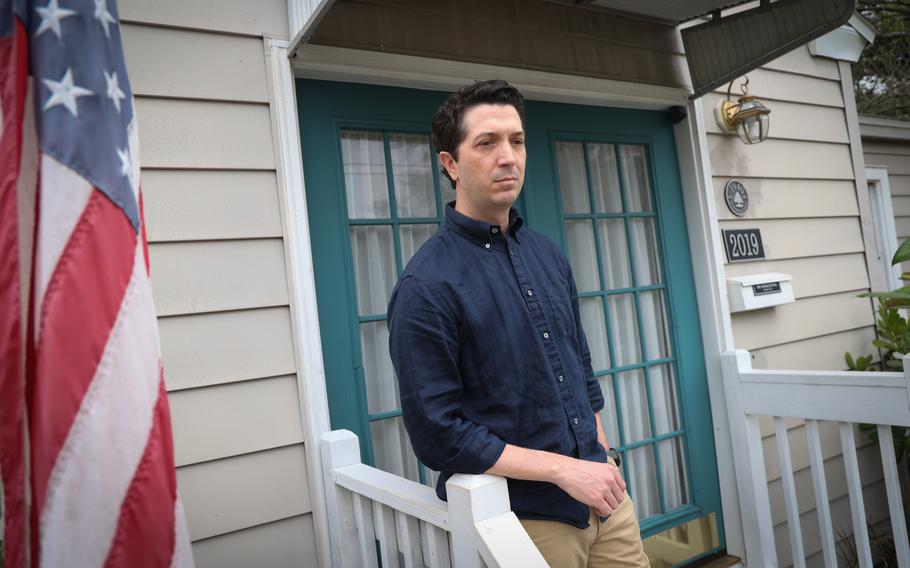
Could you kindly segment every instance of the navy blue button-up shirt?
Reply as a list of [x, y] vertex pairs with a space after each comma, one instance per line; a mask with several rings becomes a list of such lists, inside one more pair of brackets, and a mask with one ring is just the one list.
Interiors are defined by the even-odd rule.
[[[445, 500], [445, 482], [454, 473], [482, 474], [496, 462], [507, 444], [606, 463], [605, 449], [598, 443], [595, 415], [605, 404], [592, 370], [587, 343], [581, 325], [577, 293], [569, 264], [559, 247], [548, 237], [522, 226], [523, 221], [512, 208], [507, 236], [499, 226], [468, 218], [448, 204], [445, 225], [423, 245], [408, 264], [394, 290], [389, 304], [390, 353], [399, 381], [403, 420], [418, 459], [441, 474], [436, 487], [438, 496]], [[588, 527], [589, 508], [551, 483], [508, 479], [511, 507], [519, 518], [563, 521], [581, 528]]]

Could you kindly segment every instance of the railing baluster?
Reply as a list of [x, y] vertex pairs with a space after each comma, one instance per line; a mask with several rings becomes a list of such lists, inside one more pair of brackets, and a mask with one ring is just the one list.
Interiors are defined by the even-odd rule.
[[358, 546], [360, 554], [361, 565], [365, 568], [377, 568], [376, 542], [373, 518], [371, 505], [371, 501], [356, 493], [353, 496], [354, 515], [355, 521], [358, 531]]
[[420, 531], [418, 520], [399, 511], [394, 512], [398, 547], [403, 556], [405, 568], [422, 568], [424, 564], [421, 548]]
[[839, 425], [842, 451], [846, 475], [857, 554], [861, 568], [872, 568], [872, 563], [870, 545], [866, 521], [862, 485], [859, 472], [855, 438], [852, 423], [842, 422]]
[[801, 532], [800, 516], [795, 487], [789, 443], [787, 426], [782, 418], [775, 416], [773, 420], [779, 459], [780, 471], [787, 517], [793, 564], [795, 568], [805, 568], [805, 555]]
[[899, 568], [910, 568], [910, 545], [904, 513], [892, 432], [891, 426], [879, 425], [877, 428], [890, 514], [892, 533], [898, 559]]
[[420, 523], [422, 545], [425, 565], [431, 568], [451, 568], [451, 557], [447, 532], [431, 524], [424, 522]]
[[399, 568], [398, 545], [395, 527], [395, 523], [394, 514], [392, 509], [374, 501], [373, 504], [373, 515], [376, 534], [379, 544], [381, 561], [383, 568]]
[[822, 546], [824, 566], [837, 566], [837, 559], [835, 550], [833, 524], [832, 523], [824, 463], [821, 446], [818, 420], [808, 419], [806, 423], [807, 444], [813, 481], [813, 485]]

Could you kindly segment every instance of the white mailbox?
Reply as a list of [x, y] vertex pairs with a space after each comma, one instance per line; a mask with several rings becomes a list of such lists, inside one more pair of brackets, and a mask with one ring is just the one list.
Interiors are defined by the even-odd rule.
[[795, 300], [792, 287], [792, 276], [780, 273], [763, 273], [727, 278], [728, 295], [731, 313], [771, 307], [794, 302]]

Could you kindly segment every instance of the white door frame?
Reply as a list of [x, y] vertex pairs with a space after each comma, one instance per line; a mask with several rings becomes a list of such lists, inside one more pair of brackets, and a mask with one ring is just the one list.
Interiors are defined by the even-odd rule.
[[887, 166], [866, 166], [865, 172], [869, 190], [875, 236], [878, 245], [876, 263], [882, 275], [882, 281], [888, 284], [891, 289], [898, 288], [903, 285], [900, 276], [902, 272], [900, 266], [891, 266], [891, 259], [897, 247], [897, 238]]
[[[290, 64], [277, 64], [283, 73], [296, 77], [435, 90], [452, 90], [479, 78], [497, 77], [511, 82], [530, 100], [642, 109], [664, 110], [672, 106], [685, 106], [688, 117], [675, 125], [674, 131], [693, 266], [713, 423], [727, 551], [744, 558], [745, 549], [729, 431], [719, 354], [733, 348], [732, 326], [727, 302], [722, 251], [708, 157], [706, 134], [700, 101], [688, 101], [689, 93], [684, 89], [413, 56], [312, 45], [304, 45]], [[289, 279], [298, 303], [306, 303], [293, 310], [299, 353], [313, 359], [300, 360], [301, 402], [307, 425], [305, 432], [312, 481], [322, 469], [317, 450], [320, 436], [328, 429], [328, 409], [325, 396], [324, 371], [313, 367], [323, 362], [318, 327], [314, 320], [317, 310], [309, 238], [302, 167], [298, 173], [289, 172], [283, 188], [289, 239], [295, 242], [296, 256], [302, 255], [307, 261], [289, 259]], [[286, 102], [275, 127], [284, 132], [284, 143], [275, 147], [284, 155], [280, 157], [283, 169], [297, 170], [301, 164], [294, 81], [274, 81], [275, 98]], [[323, 489], [312, 488], [314, 502]]]

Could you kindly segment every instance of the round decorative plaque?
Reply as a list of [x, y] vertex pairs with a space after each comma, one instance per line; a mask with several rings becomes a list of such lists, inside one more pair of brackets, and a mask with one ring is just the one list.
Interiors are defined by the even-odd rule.
[[740, 182], [736, 180], [731, 180], [726, 183], [724, 191], [726, 204], [731, 212], [737, 216], [743, 216], [747, 212], [749, 205], [749, 197], [746, 187]]

